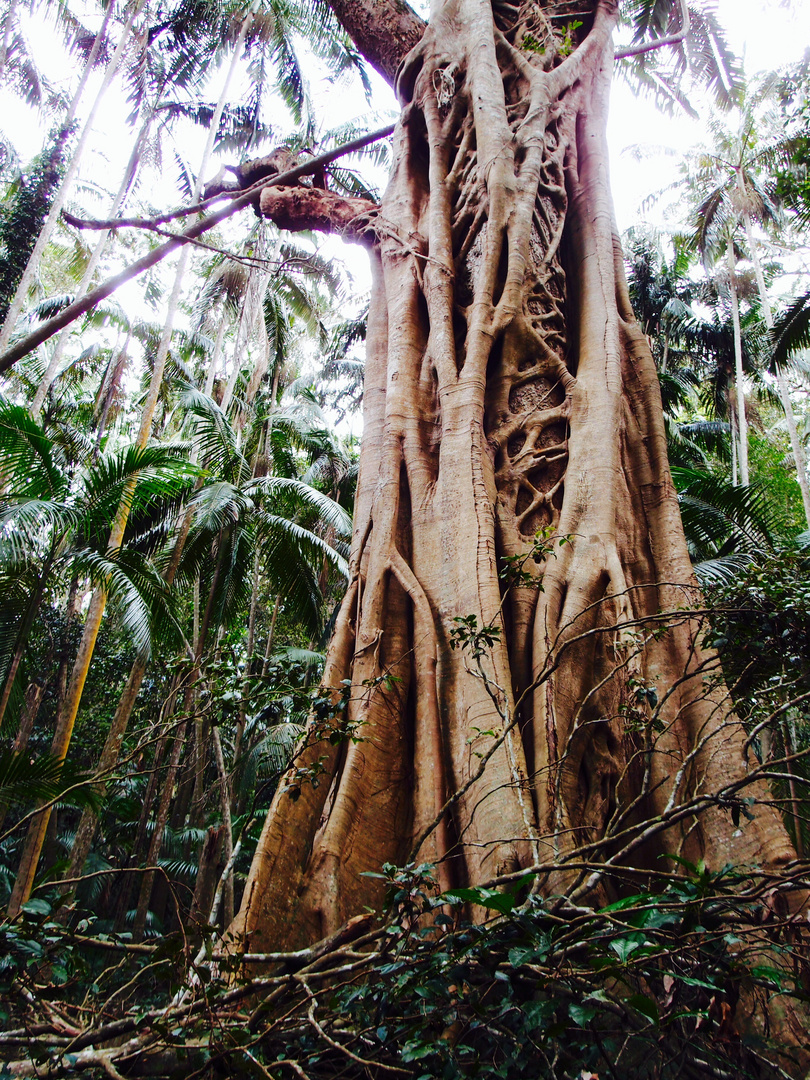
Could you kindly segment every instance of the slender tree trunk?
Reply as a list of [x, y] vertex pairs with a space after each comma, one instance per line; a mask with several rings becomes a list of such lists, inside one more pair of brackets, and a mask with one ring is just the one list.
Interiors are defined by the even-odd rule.
[[217, 331], [214, 350], [206, 372], [206, 376], [204, 381], [203, 392], [207, 397], [211, 397], [215, 378], [222, 352], [223, 341], [227, 323], [227, 317], [224, 303]]
[[660, 367], [661, 372], [664, 373], [667, 371], [669, 348], [669, 337], [665, 335], [664, 342], [663, 354]]
[[193, 668], [189, 674], [182, 705], [183, 720], [173, 744], [167, 774], [164, 780], [153, 833], [147, 857], [147, 872], [142, 876], [133, 930], [134, 940], [141, 940], [145, 926], [154, 882], [154, 870], [148, 868], [156, 866], [171, 805], [185, 733], [197, 691], [201, 659], [211, 623], [219, 575], [222, 567], [224, 547], [221, 543], [212, 577], [208, 599], [195, 646], [195, 658]]
[[54, 552], [52, 551], [43, 566], [35, 588], [30, 596], [23, 620], [19, 628], [13, 654], [0, 695], [0, 725], [2, 723], [20, 665], [24, 657], [33, 625], [39, 610], [45, 586], [53, 560]]
[[[125, 688], [113, 718], [96, 770], [96, 775], [100, 778], [99, 793], [104, 794], [106, 779], [110, 771], [117, 765], [123, 740], [148, 664], [148, 657], [138, 656], [133, 665]], [[72, 881], [80, 874], [95, 835], [98, 821], [97, 813], [89, 806], [83, 810], [73, 843], [70, 861], [64, 876]], [[73, 892], [75, 885], [65, 887], [65, 891]]]
[[[135, 660], [131, 669], [127, 684], [117, 707], [96, 768], [96, 775], [100, 777], [99, 794], [104, 793], [107, 774], [118, 764], [121, 748], [145, 673], [148, 667], [149, 657], [142, 653]], [[98, 817], [93, 807], [87, 806], [83, 811], [75, 836], [68, 868], [64, 876], [74, 882], [82, 870], [94, 838], [98, 822]], [[192, 512], [186, 512], [176, 539], [171, 561], [163, 578], [169, 588], [173, 585], [182, 553], [192, 521]], [[63, 891], [69, 894], [75, 890], [75, 885], [64, 886]]]
[[[31, 681], [26, 689], [17, 734], [11, 749], [15, 756], [23, 753], [27, 746], [38, 714], [39, 708], [47, 686], [47, 678], [42, 678]], [[4, 800], [0, 800], [0, 834], [2, 834], [5, 821], [9, 806]]]
[[[0, 354], [5, 352], [43, 254], [50, 240], [70, 189], [76, 175], [95, 120], [96, 114], [116, 75], [125, 51], [129, 45], [132, 26], [145, 0], [137, 0], [127, 18], [114, 53], [107, 65], [102, 83], [84, 125], [79, 140], [35, 245], [8, 309], [0, 334]], [[78, 103], [79, 90], [63, 124], [67, 127], [72, 123]], [[84, 74], [89, 75], [89, 61]], [[98, 34], [94, 46], [99, 39]]]
[[133, 940], [137, 942], [142, 940], [146, 925], [150, 900], [154, 883], [156, 865], [159, 856], [170, 807], [187, 725], [184, 721], [179, 727], [172, 742], [167, 771], [163, 781], [153, 832], [146, 860], [146, 870], [141, 877], [141, 882], [133, 926]]
[[261, 673], [261, 677], [265, 678], [268, 672], [270, 659], [274, 642], [275, 628], [281, 601], [281, 595], [277, 594], [275, 598], [271, 618], [262, 666]]
[[248, 633], [246, 649], [247, 653], [245, 672], [242, 682], [240, 702], [235, 734], [234, 749], [234, 770], [237, 769], [240, 757], [241, 746], [248, 706], [249, 692], [255, 642], [255, 631], [261, 563], [260, 553], [257, 549], [254, 559], [251, 594], [248, 624]]
[[[226, 864], [230, 862], [233, 851], [233, 831], [231, 815], [231, 789], [225, 764], [224, 756], [218, 727], [214, 725], [212, 731], [212, 736], [218, 779], [220, 807], [223, 819], [224, 841], [223, 854]], [[234, 902], [233, 877], [231, 873], [223, 885], [223, 912], [225, 927], [229, 926], [234, 919]]]
[[17, 12], [18, 0], [10, 0], [4, 17], [3, 28], [2, 43], [0, 43], [0, 81], [4, 73], [8, 56], [8, 52]]
[[[263, 299], [269, 280], [269, 273], [252, 268], [249, 277], [243, 298], [234, 346], [230, 373], [221, 404], [221, 408], [226, 411], [231, 403], [239, 376], [243, 368], [243, 351], [247, 354], [250, 337], [257, 319], [261, 317]], [[260, 380], [264, 372], [258, 363], [247, 386], [246, 397], [248, 401], [254, 396]], [[257, 252], [257, 257], [261, 257], [263, 246]], [[262, 358], [266, 362], [266, 352]]]
[[742, 363], [742, 345], [740, 319], [736, 280], [736, 262], [732, 237], [727, 244], [727, 266], [729, 277], [729, 291], [734, 339], [735, 368], [736, 411], [739, 441], [739, 464], [740, 484], [746, 488], [749, 484], [748, 441], [748, 425], [745, 407], [744, 386], [744, 377]]
[[[107, 217], [111, 219], [117, 215], [131, 186], [140, 161], [140, 157], [145, 137], [152, 120], [151, 114], [146, 122], [142, 125], [123, 175], [122, 181], [110, 207]], [[49, 389], [59, 370], [66, 345], [72, 333], [67, 328], [59, 334], [50, 360], [31, 405], [31, 411], [35, 416], [39, 414]], [[97, 241], [76, 293], [76, 299], [84, 296], [91, 285], [111, 234], [105, 230]]]
[[206, 921], [211, 907], [216, 887], [225, 864], [222, 853], [225, 834], [225, 825], [209, 827], [201, 852], [193, 899], [188, 920], [193, 924], [201, 920]]
[[[111, 19], [115, 11], [115, 4], [108, 4], [105, 9], [101, 25], [94, 38], [90, 53], [84, 66], [80, 80], [63, 121], [64, 127], [72, 124], [76, 116], [82, 98], [88, 82], [92, 74], [107, 33]], [[122, 34], [122, 40], [128, 32], [126, 28]]]
[[785, 753], [785, 760], [791, 808], [791, 815], [793, 819], [793, 830], [797, 855], [800, 860], [804, 858], [804, 845], [803, 828], [804, 824], [802, 810], [803, 801], [800, 797], [797, 789], [795, 771], [793, 759], [796, 752], [796, 745], [789, 718], [785, 717], [781, 722], [781, 726]]
[[[114, 928], [116, 933], [120, 933], [126, 924], [126, 919], [129, 909], [129, 903], [136, 875], [133, 869], [146, 860], [146, 854], [148, 846], [146, 841], [148, 825], [159, 783], [159, 771], [163, 766], [169, 736], [164, 734], [157, 743], [136, 834], [131, 853], [127, 861], [128, 872], [123, 874], [115, 911]], [[168, 713], [172, 714], [174, 710], [174, 701], [178, 688], [176, 676], [168, 700]]]
[[[778, 866], [794, 853], [764, 781], [751, 778], [758, 811], [750, 830], [736, 830], [720, 799], [730, 783], [745, 782], [744, 729], [730, 712], [725, 691], [704, 682], [717, 657], [703, 651], [700, 621], [683, 612], [698, 597], [669, 472], [657, 374], [648, 345], [631, 311], [609, 195], [604, 135], [616, 8], [609, 0], [577, 7], [582, 25], [567, 56], [554, 45], [555, 6], [532, 7], [532, 34], [544, 51], [524, 50], [523, 11], [482, 0], [435, 2], [421, 42], [401, 59], [396, 81], [403, 112], [395, 134], [393, 167], [371, 253], [373, 282], [368, 328], [363, 434], [349, 586], [328, 654], [322, 685], [333, 694], [336, 727], [362, 731], [361, 740], [336, 747], [318, 716], [268, 815], [232, 933], [252, 950], [288, 947], [329, 934], [357, 911], [383, 901], [381, 863], [431, 862], [441, 885], [477, 883], [532, 866], [545, 867], [538, 889], [593, 899], [612, 893], [604, 858], [651, 868], [663, 851], [719, 866], [728, 862]], [[656, 712], [633, 731], [634, 685], [655, 688]], [[293, 223], [294, 199], [277, 190], [261, 202], [265, 214]], [[456, 648], [460, 627], [493, 628], [479, 652]], [[568, 867], [583, 857], [595, 866], [586, 876]], [[503, 579], [518, 562], [523, 571], [509, 591]], [[321, 194], [322, 213], [337, 207], [338, 195]]]
[[105, 373], [97, 398], [95, 418], [100, 403], [101, 411], [96, 421], [95, 444], [92, 460], [97, 461], [101, 448], [102, 440], [106, 431], [110, 411], [114, 402], [115, 395], [119, 393], [129, 357], [128, 352], [130, 346], [131, 336], [128, 334], [123, 345], [111, 360]]
[[242, 359], [243, 337], [246, 345], [247, 339], [247, 332], [245, 328], [248, 321], [248, 291], [246, 291], [242, 301], [232, 353], [231, 365], [228, 380], [224, 389], [220, 406], [223, 412], [227, 412], [233, 396], [237, 380], [242, 368]]

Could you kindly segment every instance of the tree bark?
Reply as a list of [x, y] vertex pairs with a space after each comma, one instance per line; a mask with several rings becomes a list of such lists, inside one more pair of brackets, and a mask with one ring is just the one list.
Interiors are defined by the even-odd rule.
[[346, 31], [353, 39], [365, 57], [390, 84], [394, 84], [398, 66], [410, 49], [418, 46], [426, 26], [404, 0], [364, 0], [363, 4], [352, 0], [330, 0], [329, 5]]
[[[618, 858], [649, 867], [664, 850], [716, 866], [729, 862], [777, 866], [794, 857], [786, 830], [761, 780], [746, 788], [757, 800], [756, 820], [740, 831], [719, 803], [730, 784], [747, 782], [743, 729], [731, 713], [721, 681], [707, 688], [703, 676], [718, 675], [716, 658], [703, 650], [700, 621], [685, 612], [698, 598], [668, 467], [658, 381], [648, 344], [632, 315], [612, 218], [604, 139], [616, 6], [611, 0], [580, 4], [572, 51], [555, 31], [556, 4], [493, 7], [487, 0], [447, 0], [434, 5], [424, 36], [399, 67], [396, 85], [403, 111], [394, 136], [394, 169], [375, 224], [361, 456], [350, 581], [327, 658], [323, 685], [332, 695], [333, 716], [312, 716], [306, 745], [274, 797], [231, 934], [254, 951], [291, 948], [328, 934], [365, 906], [382, 904], [381, 863], [433, 862], [442, 886], [484, 882], [519, 868], [555, 866], [537, 881], [541, 890], [606, 895], [608, 874], [597, 868], [586, 877], [566, 867], [574, 855], [603, 866]], [[493, 629], [478, 655], [455, 647], [460, 623]], [[503, 577], [521, 563], [519, 582], [508, 589]], [[357, 738], [328, 738], [345, 725]]]

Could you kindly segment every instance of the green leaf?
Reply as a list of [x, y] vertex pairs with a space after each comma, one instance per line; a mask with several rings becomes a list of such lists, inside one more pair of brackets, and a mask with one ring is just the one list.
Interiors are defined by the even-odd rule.
[[464, 888], [452, 890], [445, 894], [452, 899], [459, 899], [466, 902], [473, 903], [491, 910], [494, 910], [502, 914], [509, 914], [515, 906], [517, 896], [515, 892], [503, 892], [497, 889], [483, 888]]
[[568, 1011], [571, 1018], [579, 1027], [586, 1027], [589, 1022], [595, 1017], [597, 1011], [596, 1008], [590, 1006], [571, 1003], [569, 1006]]
[[545, 999], [543, 1000], [529, 1002], [523, 1006], [521, 1011], [529, 1029], [540, 1027], [545, 1027], [550, 1019], [556, 1011], [556, 1004], [551, 1000]]
[[30, 914], [49, 915], [51, 912], [51, 906], [44, 900], [35, 898], [28, 901], [22, 905], [22, 910]]
[[538, 958], [538, 952], [535, 948], [516, 947], [509, 950], [508, 955], [510, 964], [514, 967], [519, 967], [526, 963]]
[[643, 937], [639, 941], [638, 937], [628, 937], [615, 940], [610, 943], [610, 947], [616, 954], [622, 963], [626, 963], [632, 953], [638, 949], [643, 943]]
[[764, 965], [752, 966], [751, 973], [753, 977], [763, 979], [775, 985], [779, 990], [783, 990], [783, 985], [784, 973], [772, 967]]
[[637, 1011], [649, 1018], [656, 1026], [659, 1022], [659, 1012], [658, 1005], [653, 999], [640, 994], [633, 994], [626, 1001]]

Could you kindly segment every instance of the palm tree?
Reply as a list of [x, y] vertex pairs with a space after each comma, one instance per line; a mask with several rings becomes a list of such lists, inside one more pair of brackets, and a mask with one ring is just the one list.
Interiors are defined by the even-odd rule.
[[[50, 202], [49, 210], [24, 269], [17, 283], [16, 290], [6, 312], [0, 333], [0, 353], [6, 349], [26, 300], [31, 283], [58, 221], [59, 215], [78, 171], [83, 152], [89, 140], [98, 110], [119, 70], [125, 54], [132, 44], [133, 29], [145, 0], [132, 0], [117, 44], [106, 66], [102, 82], [84, 124], [76, 146], [61, 181]], [[81, 94], [92, 68], [91, 62], [97, 49], [94, 41], [94, 49], [85, 67], [79, 87], [62, 123], [62, 129], [66, 134], [71, 130]], [[102, 39], [107, 19], [113, 8], [111, 4], [107, 8], [108, 13], [96, 38], [99, 43]]]
[[[58, 753], [64, 756], [67, 752], [107, 598], [104, 588], [95, 590], [89, 606], [82, 638], [72, 674], [67, 698], [54, 741]], [[142, 450], [149, 440], [155, 409], [160, 391], [190, 248], [184, 245], [179, 257], [173, 286], [168, 302], [163, 330], [152, 370], [150, 385], [143, 407], [136, 446]], [[203, 177], [208, 167], [220, 121], [230, 87], [254, 13], [261, 0], [253, 0], [251, 7], [242, 20], [224, 84], [211, 122], [192, 199], [196, 202], [201, 194]], [[30, 894], [47, 826], [48, 813], [42, 813], [32, 823], [26, 843], [9, 911], [15, 913]], [[125, 496], [121, 501], [111, 527], [108, 548], [117, 550], [122, 542], [130, 509]]]
[[[207, 642], [218, 637], [218, 629], [231, 625], [249, 600], [252, 582], [251, 568], [261, 564], [271, 592], [284, 595], [286, 608], [311, 627], [317, 625], [320, 611], [318, 577], [324, 557], [345, 576], [346, 562], [315, 532], [296, 521], [303, 508], [344, 537], [350, 532], [350, 517], [332, 499], [295, 477], [270, 474], [258, 476], [239, 446], [236, 432], [216, 404], [189, 386], [184, 402], [197, 419], [196, 430], [202, 465], [214, 474], [192, 499], [195, 517], [178, 566], [178, 583], [200, 584], [200, 596], [207, 596], [194, 636], [194, 657], [180, 711], [181, 718], [195, 716], [194, 698], [204, 665], [203, 655]], [[168, 814], [171, 794], [180, 761], [181, 739], [175, 735], [146, 865], [155, 866]], [[199, 797], [205, 750], [203, 723], [195, 719], [195, 756], [189, 761], [190, 779]], [[142, 878], [133, 932], [143, 933], [153, 879], [149, 872]], [[225, 859], [232, 851], [229, 797], [220, 800], [225, 824]], [[214, 729], [212, 736], [221, 792], [226, 786], [219, 736]], [[301, 426], [289, 415], [277, 417], [276, 432], [296, 428], [300, 438]], [[306, 437], [310, 443], [321, 443], [317, 432]], [[260, 417], [259, 427], [267, 425], [267, 418]]]
[[[694, 243], [706, 258], [723, 248], [726, 256], [732, 314], [735, 319], [735, 337], [739, 338], [739, 318], [735, 283], [737, 254], [734, 237], [741, 225], [748, 243], [747, 255], [754, 267], [763, 319], [770, 329], [773, 318], [753, 228], [754, 220], [767, 229], [780, 223], [772, 184], [763, 172], [788, 159], [795, 142], [791, 134], [785, 132], [783, 119], [774, 112], [763, 114], [758, 104], [771, 88], [767, 83], [758, 96], [750, 95], [741, 106], [737, 128], [733, 132], [713, 117], [709, 122], [714, 145], [697, 158], [697, 169], [692, 178], [700, 201], [695, 213]], [[783, 371], [777, 368], [775, 372], [790, 437], [807, 521], [810, 526], [810, 496], [804, 452], [797, 434], [789, 388]], [[737, 349], [737, 388], [740, 437], [740, 463], [743, 483], [747, 483], [747, 450], [741, 382], [742, 375], [741, 354]]]
[[105, 581], [113, 600], [124, 604], [123, 612], [134, 640], [141, 649], [149, 649], [149, 601], [157, 583], [153, 569], [125, 549], [111, 553], [104, 551], [103, 542], [122, 495], [131, 485], [132, 477], [139, 479], [128, 497], [131, 516], [127, 544], [136, 539], [146, 523], [151, 529], [154, 516], [166, 512], [189, 487], [190, 470], [184, 454], [171, 446], [140, 449], [131, 447], [93, 459], [91, 444], [86, 444], [83, 459], [70, 461], [62, 447], [44, 432], [24, 408], [0, 399], [0, 452], [3, 458], [0, 524], [5, 624], [14, 637], [15, 645], [4, 650], [7, 659], [0, 699], [0, 723], [4, 715], [44, 592], [58, 581], [85, 574], [95, 581]]
[[[61, 465], [50, 440], [32, 418], [19, 406], [8, 406], [2, 432], [6, 445], [10, 485], [4, 496], [3, 521], [21, 566], [37, 562], [25, 615], [19, 627], [6, 678], [4, 704], [8, 699], [45, 585], [70, 552], [71, 571], [88, 575], [97, 587], [89, 608], [82, 642], [86, 649], [89, 624], [97, 635], [104, 607], [96, 598], [108, 596], [126, 613], [138, 648], [148, 648], [148, 609], [137, 599], [145, 588], [156, 598], [166, 593], [159, 575], [140, 556], [127, 552], [127, 541], [144, 515], [152, 526], [152, 513], [159, 498], [174, 504], [189, 485], [189, 464], [173, 447], [149, 447], [142, 441], [114, 454], [104, 454], [88, 465], [81, 478]], [[32, 853], [44, 834], [48, 814], [33, 820], [12, 904], [18, 907], [26, 898], [33, 878]], [[78, 706], [75, 672], [54, 735], [53, 755], [61, 760], [66, 756]], [[83, 543], [68, 547], [72, 537], [79, 537]]]
[[[348, 515], [327, 496], [295, 477], [279, 475], [255, 476], [257, 455], [252, 466], [239, 445], [238, 435], [216, 403], [187, 384], [182, 402], [194, 418], [195, 440], [206, 479], [192, 499], [192, 524], [170, 539], [166, 580], [170, 585], [177, 575], [181, 592], [201, 581], [201, 593], [209, 597], [194, 640], [195, 673], [202, 663], [205, 644], [218, 629], [232, 623], [246, 603], [251, 583], [251, 568], [260, 565], [273, 593], [283, 594], [289, 611], [311, 628], [319, 618], [318, 574], [325, 558], [343, 574], [344, 560], [310, 528], [296, 522], [304, 508], [342, 536], [350, 528]], [[307, 426], [305, 417], [289, 409], [255, 418], [253, 428], [262, 432], [261, 444], [279, 443], [273, 457], [288, 466], [298, 445], [323, 455], [326, 433]], [[96, 773], [103, 780], [115, 768], [126, 728], [146, 667], [146, 657], [137, 658], [107, 738]], [[66, 877], [73, 882], [81, 872], [95, 832], [97, 816], [91, 807], [84, 811], [76, 836]], [[169, 767], [177, 771], [180, 747], [176, 735], [173, 745], [178, 759]], [[194, 688], [199, 676], [193, 673], [186, 681], [187, 691]], [[148, 896], [140, 904], [139, 926], [145, 917]], [[250, 428], [245, 435], [248, 446], [257, 440]], [[185, 714], [192, 708], [190, 696], [181, 709]], [[158, 819], [169, 811], [167, 801]], [[272, 425], [274, 438], [267, 437]]]

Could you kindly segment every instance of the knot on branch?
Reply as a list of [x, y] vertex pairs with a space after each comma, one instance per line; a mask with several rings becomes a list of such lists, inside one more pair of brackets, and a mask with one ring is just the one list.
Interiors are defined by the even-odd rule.
[[[224, 194], [235, 195], [252, 187], [261, 181], [287, 172], [306, 162], [307, 151], [299, 155], [282, 145], [261, 158], [253, 159], [236, 166], [224, 165], [213, 180], [206, 184], [203, 193], [205, 200]], [[317, 188], [327, 190], [326, 166], [321, 166], [312, 173], [312, 185]], [[257, 192], [254, 209], [260, 217], [259, 193]]]
[[459, 68], [458, 64], [454, 62], [443, 69], [434, 70], [432, 79], [439, 109], [443, 109], [449, 105], [456, 92], [456, 78]]
[[328, 233], [337, 233], [349, 240], [369, 245], [374, 243], [376, 238], [371, 224], [378, 210], [377, 204], [370, 200], [357, 197], [344, 197], [329, 191], [301, 186], [289, 187], [274, 187], [265, 188], [260, 194], [260, 209], [262, 216], [269, 218], [279, 227], [292, 231], [313, 230]]

